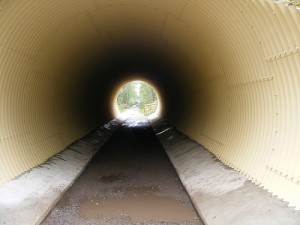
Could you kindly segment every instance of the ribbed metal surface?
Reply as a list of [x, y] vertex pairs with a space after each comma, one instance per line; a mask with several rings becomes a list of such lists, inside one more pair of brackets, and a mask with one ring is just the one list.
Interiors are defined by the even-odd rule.
[[293, 7], [286, 7], [282, 4], [275, 4], [273, 0], [247, 0], [227, 1], [175, 0], [125, 0], [63, 0], [42, 1], [38, 0], [1, 0], [0, 5], [0, 162], [0, 183], [3, 183], [45, 160], [62, 149], [71, 142], [93, 129], [93, 125], [85, 124], [70, 111], [70, 90], [73, 90], [79, 77], [71, 73], [71, 68], [66, 68], [66, 62], [88, 43], [97, 43], [97, 47], [113, 45], [115, 41], [120, 41], [128, 35], [127, 30], [138, 30], [159, 36], [181, 49], [198, 68], [200, 74], [186, 74], [183, 79], [187, 80], [190, 85], [187, 90], [193, 103], [190, 107], [190, 115], [176, 125], [183, 131], [206, 147], [225, 163], [248, 176], [252, 180], [300, 209], [300, 134], [299, 130], [300, 94], [300, 11]]

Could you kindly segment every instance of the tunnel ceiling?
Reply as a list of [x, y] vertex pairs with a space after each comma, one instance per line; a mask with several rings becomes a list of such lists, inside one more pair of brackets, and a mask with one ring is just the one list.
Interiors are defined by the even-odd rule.
[[[244, 174], [254, 182], [300, 208], [300, 133], [299, 129], [300, 95], [300, 11], [293, 7], [286, 7], [282, 4], [276, 4], [271, 0], [238, 0], [234, 1], [168, 0], [63, 0], [1, 0], [0, 5], [0, 170], [0, 184], [4, 183], [46, 160], [111, 117], [111, 97], [121, 84], [135, 73], [153, 82], [162, 93], [165, 105], [164, 117], [180, 130], [206, 147], [225, 163]], [[154, 70], [146, 66], [149, 61]], [[125, 68], [128, 63], [135, 66]], [[150, 49], [156, 49], [150, 55]], [[116, 65], [123, 70], [116, 70]]]

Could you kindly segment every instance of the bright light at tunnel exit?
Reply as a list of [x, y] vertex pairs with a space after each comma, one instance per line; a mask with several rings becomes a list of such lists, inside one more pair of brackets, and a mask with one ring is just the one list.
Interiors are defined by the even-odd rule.
[[128, 82], [119, 89], [116, 96], [114, 106], [116, 113], [116, 117], [122, 119], [138, 117], [146, 116], [151, 118], [159, 116], [160, 110], [160, 99], [156, 89], [153, 86], [146, 82], [138, 80]]

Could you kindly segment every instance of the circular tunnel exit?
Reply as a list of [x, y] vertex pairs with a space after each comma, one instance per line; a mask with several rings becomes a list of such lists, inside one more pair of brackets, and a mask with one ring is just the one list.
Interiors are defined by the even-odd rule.
[[120, 118], [120, 117], [124, 118], [132, 116], [134, 117], [141, 116], [159, 116], [161, 113], [162, 107], [160, 98], [157, 90], [150, 84], [144, 81], [139, 80], [135, 80], [127, 83], [122, 86], [117, 92], [116, 97], [114, 100], [114, 109], [116, 118]]
[[0, 174], [0, 186], [43, 162], [115, 116], [114, 104], [117, 92], [125, 82], [135, 78], [128, 74], [143, 74], [138, 79], [149, 81], [158, 92], [162, 103], [161, 117], [189, 137], [203, 145], [225, 164], [246, 175], [249, 180], [285, 200], [295, 207], [300, 208], [300, 131], [300, 75], [300, 26], [300, 12], [294, 4], [291, 8], [272, 0], [242, 1], [227, 1], [222, 4], [218, 1], [180, 0], [153, 1], [69, 0], [38, 1], [34, 0], [0, 0]]

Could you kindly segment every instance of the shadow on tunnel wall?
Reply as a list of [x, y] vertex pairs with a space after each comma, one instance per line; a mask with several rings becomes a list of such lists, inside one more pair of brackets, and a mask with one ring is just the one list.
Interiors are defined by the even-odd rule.
[[81, 68], [81, 75], [75, 90], [73, 91], [74, 95], [74, 111], [86, 124], [101, 123], [113, 118], [111, 96], [114, 95], [117, 87], [131, 79], [138, 79], [147, 80], [154, 84], [161, 94], [163, 105], [163, 114], [165, 118], [174, 121], [180, 121], [186, 114], [189, 109], [191, 97], [187, 87], [187, 80], [184, 79], [186, 71], [182, 65], [183, 60], [179, 61], [178, 56], [184, 56], [177, 53], [175, 58], [169, 55], [161, 49], [159, 49], [155, 43], [135, 45], [132, 41], [104, 52], [94, 52], [91, 56]]

